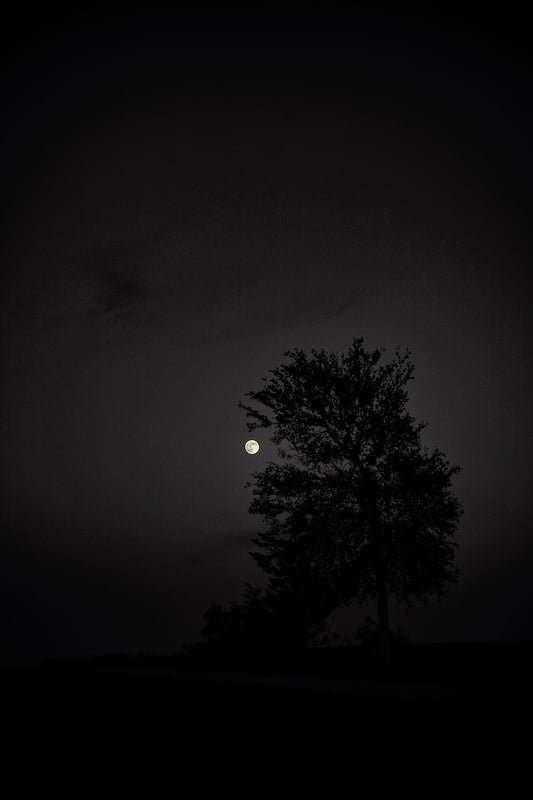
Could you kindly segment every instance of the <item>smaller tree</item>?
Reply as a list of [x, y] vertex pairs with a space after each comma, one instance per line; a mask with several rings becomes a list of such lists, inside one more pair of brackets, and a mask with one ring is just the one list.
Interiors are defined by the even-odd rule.
[[302, 596], [285, 591], [274, 591], [270, 588], [264, 590], [247, 583], [239, 601], [232, 602], [225, 608], [218, 604], [211, 603], [204, 615], [204, 625], [201, 631], [203, 642], [192, 645], [192, 649], [224, 651], [253, 650], [262, 650], [274, 647], [302, 647], [319, 639], [323, 641], [327, 639], [325, 627], [316, 621], [316, 616], [309, 611]]
[[245, 649], [254, 649], [263, 645], [268, 636], [268, 631], [270, 627], [270, 613], [262, 590], [254, 588], [251, 584], [246, 583], [240, 601], [233, 601], [226, 610], [219, 604], [211, 603], [204, 615], [204, 626], [200, 632], [208, 647], [220, 650]]

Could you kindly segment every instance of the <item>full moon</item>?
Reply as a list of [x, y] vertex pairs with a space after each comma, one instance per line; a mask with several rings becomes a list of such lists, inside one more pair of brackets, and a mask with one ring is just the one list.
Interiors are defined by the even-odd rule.
[[250, 454], [254, 454], [258, 452], [259, 448], [259, 445], [257, 441], [253, 440], [250, 440], [246, 442], [245, 447], [246, 452]]

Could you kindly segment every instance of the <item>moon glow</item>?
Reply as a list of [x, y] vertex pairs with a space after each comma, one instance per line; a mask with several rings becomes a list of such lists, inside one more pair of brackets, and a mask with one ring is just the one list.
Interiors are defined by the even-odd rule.
[[255, 454], [257, 453], [259, 449], [259, 445], [257, 441], [253, 440], [248, 440], [245, 445], [245, 449], [248, 454]]

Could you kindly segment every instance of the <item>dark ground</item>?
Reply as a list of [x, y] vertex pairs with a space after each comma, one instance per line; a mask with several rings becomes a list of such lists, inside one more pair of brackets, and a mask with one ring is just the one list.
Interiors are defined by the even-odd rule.
[[[5, 785], [16, 785], [17, 795], [51, 793], [54, 797], [175, 795], [186, 798], [216, 794], [294, 796], [322, 792], [335, 797], [349, 793], [445, 796], [450, 793], [493, 790], [511, 797], [522, 791], [531, 767], [533, 642], [526, 643], [405, 645], [396, 648], [392, 667], [385, 673], [377, 667], [374, 653], [359, 647], [325, 648], [296, 653], [251, 653], [160, 657], [113, 655], [85, 661], [65, 660], [34, 667], [2, 667], [2, 773]], [[282, 675], [296, 681], [296, 686], [254, 685], [239, 681], [238, 672], [252, 680], [280, 681]], [[422, 684], [437, 694], [421, 700], [412, 687]], [[341, 691], [331, 693], [318, 685], [322, 678], [329, 685], [341, 682]], [[343, 691], [342, 680], [356, 681], [358, 695]], [[394, 692], [386, 696], [376, 695], [375, 686]], [[441, 698], [442, 687], [451, 687], [451, 695]], [[502, 696], [510, 702], [492, 703]], [[208, 672], [217, 680], [205, 679]]]
[[[148, 657], [115, 655], [84, 661], [65, 660], [35, 667], [2, 668], [3, 726], [12, 758], [28, 764], [38, 759], [49, 769], [54, 762], [62, 775], [72, 769], [94, 777], [107, 765], [127, 777], [155, 761], [161, 769], [174, 765], [181, 779], [187, 772], [210, 783], [224, 769], [248, 770], [266, 779], [288, 768], [293, 773], [303, 769], [307, 780], [317, 771], [367, 770], [378, 755], [383, 764], [402, 763], [412, 777], [429, 768], [443, 770], [442, 779], [462, 768], [479, 777], [504, 773], [508, 788], [531, 758], [533, 643], [403, 645], [396, 648], [392, 666], [385, 674], [377, 665], [373, 652], [359, 647], [325, 648], [296, 653]], [[324, 691], [318, 684], [314, 689], [225, 682], [224, 673], [231, 679], [237, 673], [296, 676], [302, 680], [326, 678], [366, 681], [366, 686], [401, 684], [403, 690], [397, 697]], [[405, 684], [454, 688], [450, 696], [431, 698], [406, 695]], [[216, 681], [204, 679], [207, 670], [219, 676]], [[189, 672], [185, 679], [175, 679], [178, 670]], [[497, 696], [510, 702], [493, 703]], [[22, 777], [36, 777], [23, 769]]]

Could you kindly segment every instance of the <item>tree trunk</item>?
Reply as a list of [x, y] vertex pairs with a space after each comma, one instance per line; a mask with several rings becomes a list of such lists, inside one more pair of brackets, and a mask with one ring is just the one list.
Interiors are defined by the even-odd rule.
[[386, 579], [387, 567], [383, 552], [383, 538], [381, 529], [377, 505], [374, 501], [372, 504], [372, 526], [374, 533], [376, 549], [376, 585], [378, 620], [379, 648], [379, 654], [380, 666], [385, 667], [391, 663], [391, 644], [389, 626], [387, 587]]
[[380, 557], [380, 562], [377, 567], [376, 574], [377, 603], [378, 619], [379, 645], [379, 653], [380, 663], [383, 667], [389, 665], [391, 661], [391, 646], [389, 626], [387, 590], [384, 567]]
[[387, 571], [386, 561], [384, 557], [383, 536], [380, 523], [378, 506], [372, 486], [370, 482], [367, 490], [369, 498], [368, 503], [369, 518], [374, 544], [376, 589], [378, 620], [378, 643], [379, 659], [381, 667], [387, 667], [391, 661], [391, 644], [389, 628], [387, 587], [386, 577]]

